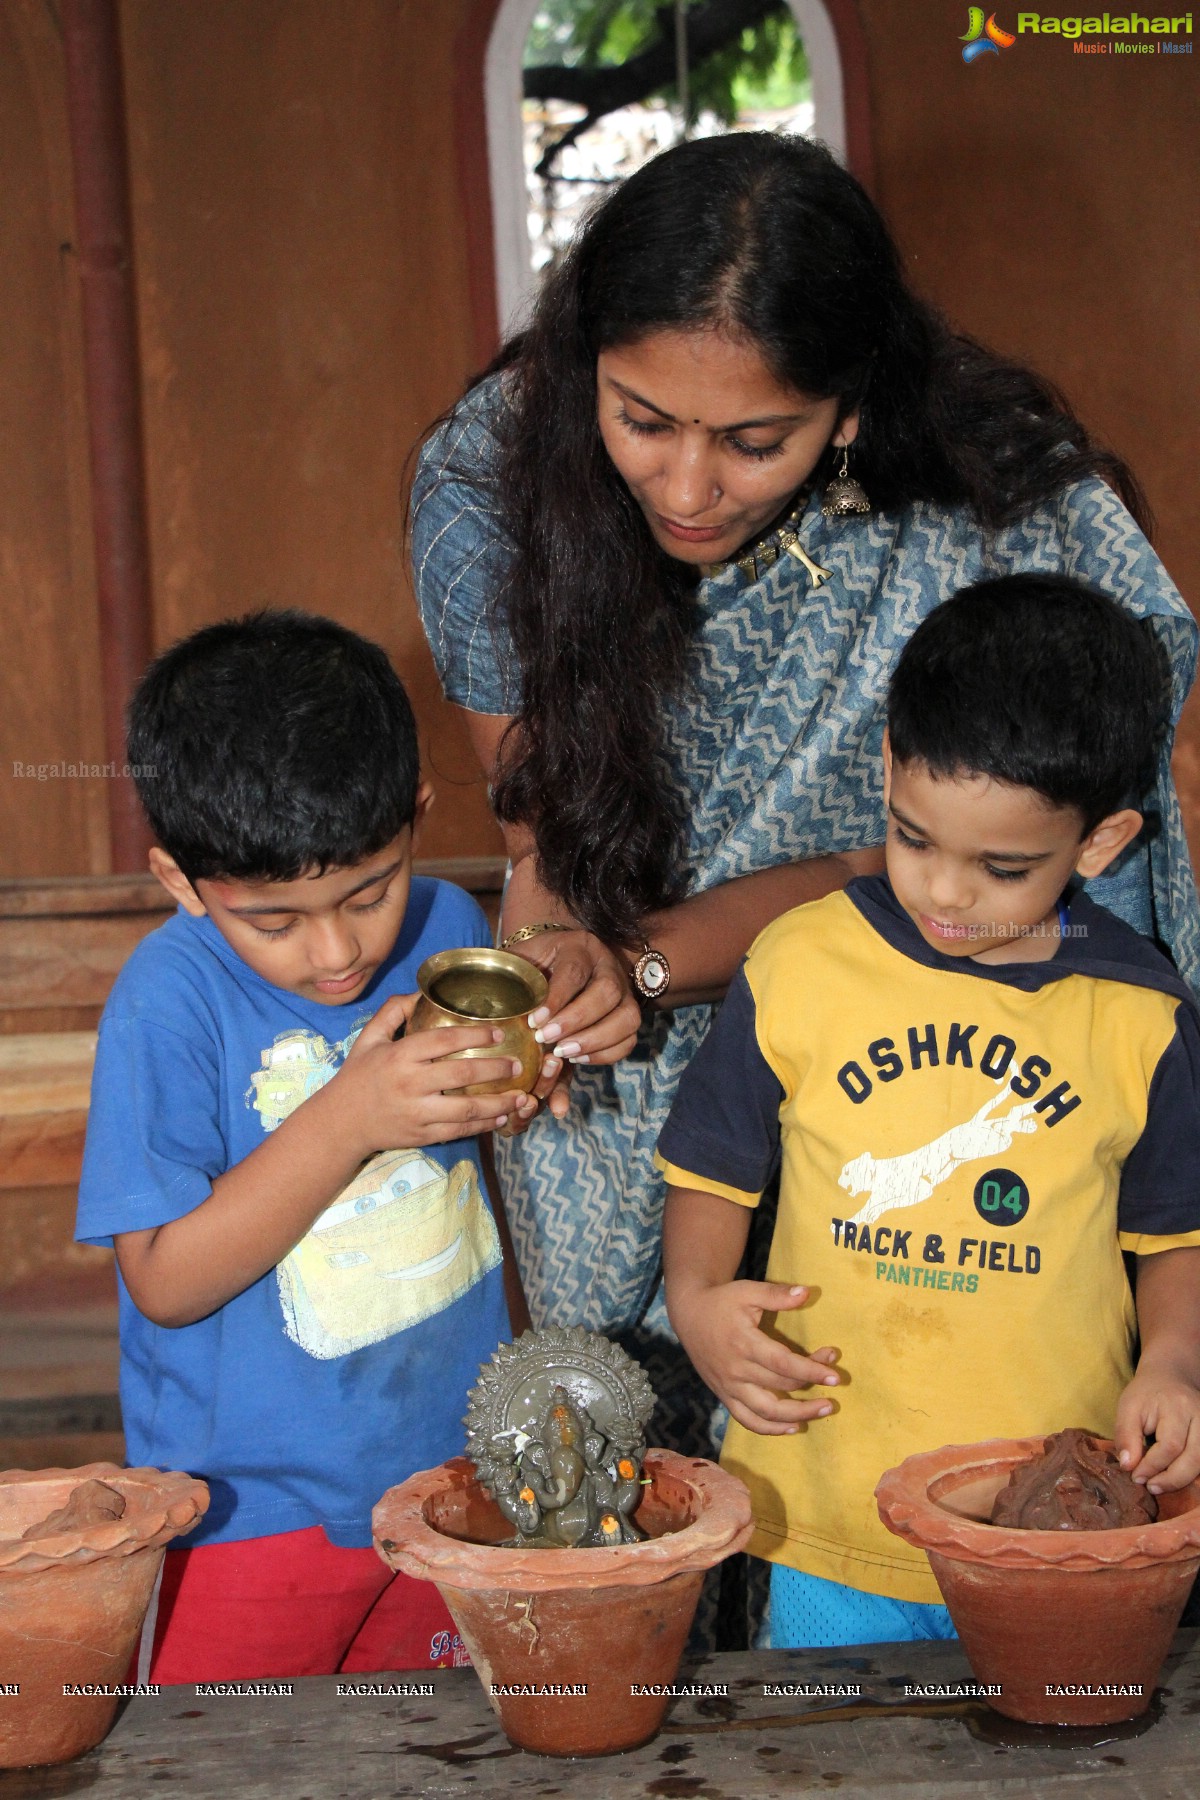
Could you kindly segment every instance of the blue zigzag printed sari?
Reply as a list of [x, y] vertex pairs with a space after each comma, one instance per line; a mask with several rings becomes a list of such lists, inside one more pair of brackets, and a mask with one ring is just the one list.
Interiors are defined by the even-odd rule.
[[[668, 716], [668, 752], [687, 802], [689, 882], [694, 893], [777, 864], [883, 843], [881, 745], [886, 684], [899, 650], [925, 614], [970, 581], [1022, 571], [1065, 572], [1106, 590], [1137, 616], [1150, 616], [1171, 658], [1176, 718], [1195, 674], [1198, 628], [1160, 563], [1116, 495], [1095, 479], [1075, 486], [1015, 526], [988, 535], [965, 513], [919, 503], [900, 513], [827, 521], [814, 498], [798, 528], [804, 549], [833, 576], [815, 591], [802, 564], [786, 554], [762, 578], [750, 582], [735, 566], [700, 584], [696, 600], [705, 618], [694, 643], [690, 686]], [[712, 1007], [690, 1006], [652, 1017], [631, 1056], [615, 1067], [577, 1069], [565, 1123], [543, 1112], [520, 1138], [496, 1141], [505, 1198], [534, 1325], [578, 1323], [619, 1337], [641, 1359], [661, 1399], [655, 1439], [691, 1453], [710, 1453], [714, 1402], [690, 1371], [667, 1320], [660, 1287], [660, 1231], [664, 1189], [651, 1158], [679, 1079], [710, 1025]], [[488, 477], [493, 455], [490, 383], [473, 391], [424, 449], [413, 494], [413, 566], [423, 621], [448, 699], [485, 714], [515, 712], [514, 656], [489, 608], [504, 574], [505, 552]], [[1148, 829], [1116, 868], [1090, 885], [1093, 897], [1168, 948], [1187, 981], [1200, 987], [1200, 914], [1166, 750], [1155, 795], [1147, 799]]]

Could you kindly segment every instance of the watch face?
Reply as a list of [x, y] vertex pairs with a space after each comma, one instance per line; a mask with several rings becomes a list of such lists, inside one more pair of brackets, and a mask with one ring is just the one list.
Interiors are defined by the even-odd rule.
[[665, 957], [657, 952], [647, 950], [638, 961], [634, 969], [634, 980], [640, 991], [648, 997], [654, 997], [666, 989], [670, 979], [670, 971]]

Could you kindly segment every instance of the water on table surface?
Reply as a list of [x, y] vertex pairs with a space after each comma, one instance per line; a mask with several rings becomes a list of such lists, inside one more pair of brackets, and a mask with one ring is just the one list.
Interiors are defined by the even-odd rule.
[[447, 971], [431, 984], [430, 996], [437, 1005], [465, 1016], [484, 1020], [505, 1018], [527, 1011], [532, 1002], [529, 989], [519, 978], [502, 970], [490, 969], [460, 969]]

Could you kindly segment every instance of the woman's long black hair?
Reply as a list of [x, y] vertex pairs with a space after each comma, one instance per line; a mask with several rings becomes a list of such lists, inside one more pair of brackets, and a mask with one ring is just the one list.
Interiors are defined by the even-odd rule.
[[[1096, 446], [1049, 383], [954, 333], [906, 288], [888, 232], [866, 193], [822, 146], [802, 139], [751, 132], [688, 142], [647, 163], [598, 207], [542, 290], [530, 327], [496, 360], [507, 372], [499, 422], [498, 506], [514, 550], [510, 579], [494, 601], [519, 657], [523, 704], [504, 745], [493, 797], [498, 817], [533, 828], [540, 878], [586, 926], [611, 943], [640, 941], [642, 920], [683, 892], [683, 816], [668, 780], [663, 709], [683, 689], [688, 633], [687, 569], [660, 551], [603, 446], [597, 423], [596, 366], [599, 353], [661, 329], [715, 328], [756, 345], [778, 381], [814, 398], [837, 397], [843, 413], [862, 408], [852, 470], [880, 510], [924, 500], [968, 508], [985, 528], [1003, 526], [1087, 474], [1102, 475], [1142, 519], [1145, 505], [1126, 466]], [[832, 473], [828, 452], [817, 479]]]

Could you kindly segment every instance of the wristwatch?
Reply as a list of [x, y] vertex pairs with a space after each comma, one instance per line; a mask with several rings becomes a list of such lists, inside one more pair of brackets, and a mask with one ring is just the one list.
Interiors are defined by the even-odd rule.
[[671, 976], [669, 963], [664, 953], [643, 942], [643, 952], [634, 964], [631, 972], [633, 984], [645, 1000], [657, 1000], [669, 987]]

